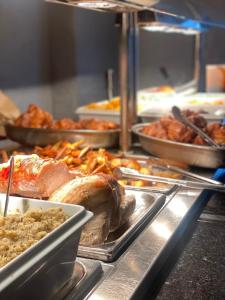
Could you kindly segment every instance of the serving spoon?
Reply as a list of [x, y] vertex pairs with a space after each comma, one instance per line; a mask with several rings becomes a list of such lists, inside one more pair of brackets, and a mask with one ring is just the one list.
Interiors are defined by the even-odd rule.
[[185, 125], [189, 127], [196, 133], [205, 140], [206, 143], [211, 146], [219, 149], [221, 146], [219, 145], [212, 139], [203, 131], [198, 127], [189, 121], [186, 117], [182, 115], [181, 111], [177, 106], [173, 106], [172, 109], [172, 113], [175, 118], [179, 121]]

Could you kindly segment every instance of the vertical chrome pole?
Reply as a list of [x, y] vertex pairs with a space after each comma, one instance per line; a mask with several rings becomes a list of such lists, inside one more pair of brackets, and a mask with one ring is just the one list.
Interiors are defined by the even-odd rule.
[[202, 32], [204, 33], [199, 33], [199, 73], [200, 75], [199, 80], [199, 92], [205, 92], [206, 90], [206, 50], [206, 33]]
[[120, 115], [121, 137], [120, 141], [121, 145], [121, 150], [125, 152], [129, 149], [130, 143], [130, 139], [128, 129], [129, 131], [129, 121], [130, 123], [128, 112], [128, 99], [129, 95], [128, 86], [128, 39], [129, 17], [129, 13], [122, 13], [121, 31], [120, 42], [120, 53], [119, 64], [120, 82], [120, 86], [121, 106]]
[[206, 72], [205, 53], [205, 34], [203, 33], [197, 33], [195, 36], [195, 56], [194, 79], [196, 80], [198, 89], [198, 92], [205, 92], [206, 86], [205, 87], [206, 81]]
[[200, 72], [200, 64], [199, 60], [200, 50], [200, 33], [196, 33], [196, 35], [194, 37], [194, 75], [193, 73], [195, 83], [198, 91], [199, 88]]
[[139, 68], [138, 67], [139, 63], [138, 59], [139, 57], [139, 53], [138, 49], [139, 43], [138, 39], [139, 35], [138, 26], [138, 20], [137, 13], [132, 13], [130, 17], [131, 17], [130, 34], [130, 43], [131, 43], [130, 47], [132, 54], [131, 61], [129, 65], [131, 70], [129, 73], [130, 77], [131, 75], [130, 82], [131, 80], [130, 91], [130, 102], [129, 100], [131, 115], [131, 125], [135, 123], [137, 123], [137, 91], [138, 77], [139, 79], [138, 72]]
[[120, 117], [121, 129], [121, 138], [120, 142], [122, 151], [125, 152], [130, 148], [131, 142], [131, 126], [136, 120], [136, 104], [137, 64], [137, 39], [138, 35], [137, 22], [137, 14], [132, 12], [133, 13], [122, 13], [121, 35], [120, 40], [120, 58], [119, 62], [120, 82], [121, 109]]

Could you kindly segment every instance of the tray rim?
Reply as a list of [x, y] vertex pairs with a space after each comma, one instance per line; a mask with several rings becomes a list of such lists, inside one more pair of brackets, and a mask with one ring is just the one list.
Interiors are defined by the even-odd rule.
[[42, 128], [23, 127], [16, 126], [11, 124], [6, 124], [3, 126], [7, 129], [21, 130], [28, 131], [26, 132], [32, 131], [40, 133], [48, 134], [49, 133], [54, 133], [58, 134], [62, 133], [62, 134], [66, 133], [75, 134], [93, 134], [99, 135], [97, 134], [115, 133], [120, 132], [120, 128], [116, 129], [99, 130], [81, 129], [75, 129], [69, 130], [60, 129]]
[[145, 123], [140, 123], [133, 126], [132, 127], [132, 131], [139, 136], [152, 140], [163, 143], [167, 144], [174, 145], [178, 146], [192, 149], [205, 150], [215, 152], [225, 152], [225, 147], [217, 148], [212, 147], [208, 146], [196, 145], [185, 143], [177, 142], [169, 140], [157, 138], [146, 134], [141, 133], [140, 130], [141, 129], [147, 125], [148, 125], [154, 122], [147, 122]]

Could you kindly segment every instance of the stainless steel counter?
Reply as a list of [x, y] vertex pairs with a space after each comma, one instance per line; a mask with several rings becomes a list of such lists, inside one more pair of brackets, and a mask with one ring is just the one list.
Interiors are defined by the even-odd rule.
[[[201, 211], [206, 202], [206, 197], [199, 197], [202, 191], [198, 190], [193, 190], [179, 189], [168, 197], [167, 195], [166, 203], [158, 213], [139, 235], [123, 254], [113, 263], [104, 263], [93, 260], [80, 258], [79, 261], [85, 265], [87, 270], [91, 265], [91, 269], [99, 268], [99, 263], [101, 271], [96, 280], [97, 283], [90, 281], [91, 290], [87, 296], [78, 297], [77, 286], [73, 289], [66, 299], [77, 299], [104, 300], [117, 300], [140, 299], [144, 295], [168, 257], [172, 252], [174, 246], [182, 236], [187, 228]], [[203, 175], [210, 176], [211, 174], [204, 171]], [[86, 282], [82, 283], [86, 286]]]
[[[147, 288], [152, 281], [171, 251], [174, 244], [182, 235], [186, 228], [191, 222], [194, 216], [204, 204], [198, 197], [202, 191], [188, 190], [180, 189], [168, 198], [165, 205], [152, 221], [130, 246], [127, 250], [115, 263], [111, 263], [110, 266], [110, 272], [104, 273], [104, 267], [109, 266], [103, 263], [103, 275], [100, 282], [85, 299], [96, 300], [113, 300], [140, 299], [145, 292], [145, 287]], [[148, 283], [146, 286], [146, 280]]]

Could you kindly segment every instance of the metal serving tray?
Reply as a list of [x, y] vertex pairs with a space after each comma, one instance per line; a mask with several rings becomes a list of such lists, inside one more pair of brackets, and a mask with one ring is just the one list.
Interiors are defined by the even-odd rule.
[[[74, 267], [61, 269], [62, 263], [71, 262], [75, 261], [77, 253], [77, 249], [82, 228], [87, 221], [91, 218], [92, 214], [80, 206], [56, 203], [39, 200], [28, 199], [17, 197], [10, 197], [8, 209], [8, 213], [18, 212], [25, 213], [29, 208], [36, 209], [41, 208], [45, 210], [51, 207], [61, 207], [70, 218], [65, 222], [42, 239], [0, 269], [0, 299], [8, 299], [12, 300], [25, 299], [51, 299], [64, 284], [70, 278]], [[0, 207], [1, 215], [4, 209], [5, 194], [0, 194]], [[55, 281], [48, 281], [48, 274], [52, 269], [54, 267], [55, 277]]]
[[218, 149], [208, 146], [203, 146], [176, 142], [157, 138], [146, 135], [140, 132], [141, 129], [149, 123], [145, 123], [143, 124], [137, 124], [132, 127], [132, 131], [139, 136], [140, 143], [143, 149], [152, 154], [164, 158], [171, 159], [191, 165], [196, 166], [210, 168], [216, 168], [225, 165], [225, 148]]
[[[120, 112], [116, 110], [108, 110], [94, 109], [90, 109], [85, 106], [83, 106], [76, 109], [75, 113], [78, 117], [79, 120], [94, 118], [113, 121], [117, 123], [121, 122], [120, 121]], [[101, 104], [101, 103], [103, 104], [107, 102], [108, 101], [102, 101], [97, 103]]]
[[120, 129], [104, 130], [61, 130], [55, 129], [33, 128], [29, 128], [17, 127], [10, 124], [6, 124], [5, 127], [7, 137], [12, 140], [24, 145], [33, 146], [39, 145], [40, 146], [45, 146], [49, 144], [53, 144], [57, 142], [62, 140], [66, 140], [71, 142], [75, 142], [79, 140], [85, 140], [84, 146], [88, 144], [94, 148], [99, 148], [103, 147], [106, 148], [118, 146]]
[[96, 246], [92, 246], [88, 247], [79, 245], [78, 250], [78, 256], [89, 258], [96, 259], [103, 261], [108, 262], [114, 261], [122, 252], [134, 239], [147, 223], [148, 223], [164, 204], [166, 199], [165, 195], [145, 193], [134, 191], [126, 191], [127, 195], [134, 194], [136, 199], [136, 204], [135, 211], [129, 219], [127, 223], [122, 226], [116, 231], [110, 234], [107, 240], [104, 244]]
[[[74, 270], [69, 282], [65, 285], [62, 289], [52, 300], [80, 300], [85, 298], [90, 291], [101, 279], [104, 273], [101, 262], [95, 260], [91, 260], [79, 258], [78, 257], [74, 265]], [[52, 273], [52, 281], [55, 278], [54, 273]], [[110, 270], [114, 267], [109, 266]]]

